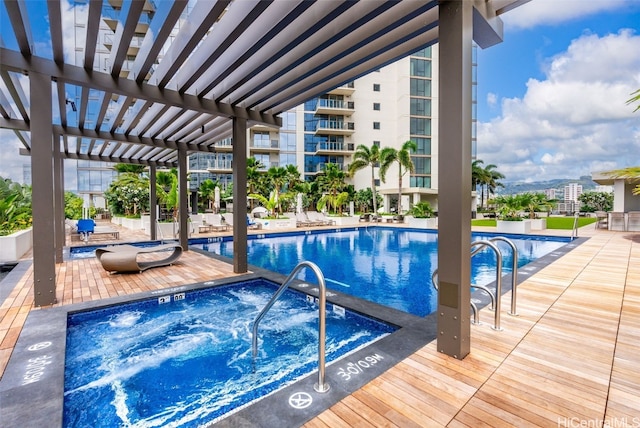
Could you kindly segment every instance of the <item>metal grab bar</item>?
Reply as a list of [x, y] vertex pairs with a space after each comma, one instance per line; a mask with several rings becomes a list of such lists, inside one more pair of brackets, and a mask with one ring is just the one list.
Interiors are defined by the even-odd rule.
[[485, 247], [493, 249], [496, 255], [496, 290], [495, 295], [494, 318], [494, 324], [493, 329], [500, 331], [502, 329], [500, 325], [501, 300], [502, 280], [502, 254], [498, 247], [493, 242], [485, 240], [478, 241], [471, 242], [471, 250], [472, 248], [471, 258]]
[[302, 261], [292, 271], [253, 322], [252, 347], [252, 354], [254, 365], [257, 354], [258, 340], [258, 327], [259, 323], [281, 295], [285, 292], [291, 282], [301, 269], [307, 267], [311, 269], [317, 277], [319, 289], [319, 329], [318, 352], [318, 381], [314, 386], [314, 390], [321, 393], [327, 392], [331, 387], [325, 381], [325, 353], [326, 331], [326, 287], [324, 275], [316, 264], [308, 261]]
[[570, 239], [572, 240], [578, 237], [578, 230], [579, 216], [579, 212], [576, 211], [574, 214], [574, 220]]
[[516, 303], [517, 278], [518, 260], [518, 252], [517, 248], [513, 242], [505, 237], [500, 236], [490, 239], [490, 241], [501, 241], [507, 243], [511, 247], [512, 251], [513, 258], [512, 263], [512, 285], [511, 289], [512, 293], [511, 300], [511, 306], [509, 314], [513, 316], [517, 316]]
[[[491, 307], [494, 311], [494, 330], [502, 330], [500, 323], [501, 296], [502, 292], [502, 253], [494, 241], [502, 241], [507, 243], [511, 248], [513, 253], [512, 270], [512, 287], [511, 308], [510, 315], [517, 316], [516, 309], [516, 292], [517, 278], [518, 256], [517, 248], [513, 242], [503, 236], [499, 236], [488, 240], [482, 240], [471, 242], [471, 258], [486, 247], [492, 248], [496, 255], [496, 291], [495, 295], [487, 287], [479, 285], [469, 285], [473, 288], [479, 289], [488, 294], [491, 300]], [[475, 304], [471, 301], [471, 306], [474, 318], [474, 324], [479, 324], [479, 313]], [[432, 275], [432, 283], [434, 288], [438, 291], [438, 269], [435, 269]]]

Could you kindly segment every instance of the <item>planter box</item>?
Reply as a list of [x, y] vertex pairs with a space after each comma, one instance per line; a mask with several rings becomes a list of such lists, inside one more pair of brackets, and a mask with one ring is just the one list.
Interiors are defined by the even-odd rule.
[[427, 229], [425, 228], [433, 229], [437, 228], [437, 218], [416, 218], [412, 216], [405, 216], [405, 223], [410, 227], [418, 228], [422, 228]]
[[0, 262], [10, 262], [17, 261], [32, 248], [33, 236], [32, 229], [31, 228], [16, 232], [10, 235], [0, 237]]
[[118, 225], [131, 230], [143, 230], [143, 222], [142, 218], [134, 218], [116, 217], [112, 217], [111, 222]]
[[352, 226], [357, 225], [360, 223], [359, 218], [359, 216], [341, 216], [343, 217], [335, 216], [327, 216], [327, 218], [334, 221], [336, 226]]
[[268, 229], [272, 230], [274, 229], [291, 228], [296, 229], [296, 218], [280, 219], [264, 219], [258, 218], [253, 220], [256, 222], [262, 224], [262, 229]]
[[497, 220], [497, 232], [500, 233], [525, 234], [531, 233], [531, 220], [515, 221], [511, 221]]
[[[172, 239], [176, 237], [175, 234], [177, 234], [179, 226], [178, 224], [170, 223], [158, 223], [157, 226], [158, 227], [157, 232], [157, 239]], [[146, 231], [150, 234], [150, 230]]]
[[531, 230], [546, 230], [547, 228], [547, 220], [546, 218], [542, 218], [540, 219], [531, 219]]

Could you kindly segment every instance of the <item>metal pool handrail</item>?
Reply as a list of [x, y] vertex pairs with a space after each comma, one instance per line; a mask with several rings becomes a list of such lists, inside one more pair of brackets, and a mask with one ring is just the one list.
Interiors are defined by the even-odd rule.
[[493, 329], [498, 331], [502, 330], [500, 323], [501, 300], [502, 280], [502, 254], [497, 245], [490, 241], [482, 240], [471, 242], [471, 257], [479, 252], [482, 248], [487, 247], [492, 248], [496, 255], [496, 286], [494, 312], [494, 324]]
[[318, 352], [318, 381], [314, 386], [314, 390], [321, 393], [327, 392], [331, 387], [325, 381], [325, 353], [326, 331], [326, 287], [324, 275], [316, 264], [308, 261], [302, 261], [295, 267], [253, 322], [252, 345], [252, 354], [254, 365], [257, 354], [258, 340], [258, 324], [288, 287], [299, 271], [306, 267], [310, 268], [317, 277], [319, 289], [319, 329]]

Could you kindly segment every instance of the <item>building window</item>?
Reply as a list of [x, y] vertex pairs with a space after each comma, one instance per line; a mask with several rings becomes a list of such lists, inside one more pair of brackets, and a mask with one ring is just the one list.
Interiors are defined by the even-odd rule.
[[410, 117], [410, 134], [415, 135], [424, 135], [428, 136], [431, 135], [431, 120], [426, 118], [422, 118]]
[[411, 58], [410, 63], [410, 72], [411, 76], [424, 77], [431, 77], [431, 65], [432, 65], [430, 60], [426, 60]]
[[373, 146], [375, 146], [380, 147], [381, 145], [380, 141], [373, 141]]
[[415, 96], [431, 97], [431, 80], [426, 79], [422, 79], [410, 78], [410, 95]]
[[373, 103], [373, 110], [376, 111], [380, 111], [380, 103]]
[[374, 83], [373, 86], [373, 91], [378, 92], [380, 92], [380, 84]]
[[410, 98], [410, 114], [418, 116], [431, 116], [431, 99], [415, 98]]
[[380, 122], [373, 122], [373, 129], [378, 130], [380, 129]]

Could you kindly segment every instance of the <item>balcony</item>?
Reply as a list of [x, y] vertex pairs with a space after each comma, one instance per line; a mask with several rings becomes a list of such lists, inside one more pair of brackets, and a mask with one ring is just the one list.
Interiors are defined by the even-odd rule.
[[319, 135], [352, 135], [355, 131], [355, 126], [354, 122], [348, 122], [332, 120], [319, 120], [314, 134]]
[[355, 91], [355, 87], [354, 82], [350, 82], [342, 86], [340, 86], [328, 92], [329, 94], [336, 95], [344, 95], [348, 96], [353, 94]]
[[219, 152], [230, 153], [233, 151], [232, 140], [230, 139], [224, 139], [226, 140], [219, 141], [215, 143], [215, 151]]
[[354, 102], [351, 101], [347, 102], [341, 100], [325, 99], [319, 99], [318, 102], [315, 113], [319, 115], [332, 115], [351, 116], [354, 112]]
[[270, 142], [256, 141], [251, 144], [250, 148], [250, 152], [263, 153], [276, 153], [280, 151], [279, 144], [279, 140], [271, 140]]
[[351, 143], [324, 142], [316, 144], [316, 149], [313, 155], [333, 155], [337, 154], [344, 155], [352, 155], [355, 149], [355, 144]]
[[232, 173], [232, 161], [228, 160], [223, 160], [219, 161], [215, 161], [208, 164], [207, 169], [208, 173]]

